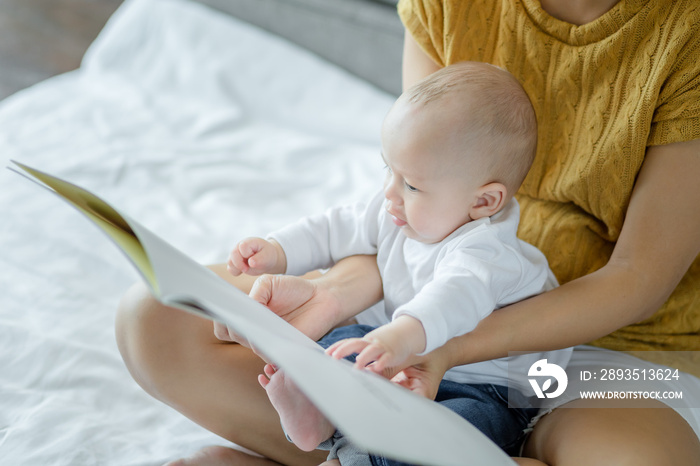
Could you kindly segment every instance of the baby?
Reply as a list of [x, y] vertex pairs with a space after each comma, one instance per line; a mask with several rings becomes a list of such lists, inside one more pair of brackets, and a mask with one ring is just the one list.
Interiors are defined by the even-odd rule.
[[[318, 342], [336, 359], [357, 354], [355, 365], [381, 373], [386, 368], [402, 365], [411, 355], [428, 353], [454, 337], [472, 331], [483, 317], [500, 308], [557, 286], [544, 256], [534, 247], [516, 238], [520, 209], [513, 196], [527, 174], [535, 153], [537, 138], [536, 116], [527, 95], [515, 78], [503, 69], [484, 63], [464, 62], [447, 66], [402, 94], [387, 114], [381, 130], [381, 152], [387, 172], [383, 190], [368, 203], [334, 208], [322, 215], [305, 218], [270, 235], [268, 239], [250, 238], [241, 241], [229, 256], [228, 269], [233, 274], [287, 273], [295, 275], [330, 266], [342, 258], [359, 254], [376, 254], [384, 292], [383, 306], [375, 306], [357, 316], [358, 325], [335, 330]], [[448, 394], [437, 399], [450, 398], [450, 406], [506, 450], [518, 439], [534, 412], [524, 408], [521, 416], [514, 416], [506, 404], [508, 379], [507, 362], [503, 359], [453, 368], [445, 376]], [[302, 449], [331, 448], [329, 459], [340, 458], [342, 464], [370, 464], [369, 455], [350, 446], [333, 427], [281, 374], [268, 365], [261, 379], [290, 439]], [[535, 361], [544, 357], [565, 366], [570, 354], [566, 351], [525, 356]], [[499, 419], [495, 427], [488, 419]]]

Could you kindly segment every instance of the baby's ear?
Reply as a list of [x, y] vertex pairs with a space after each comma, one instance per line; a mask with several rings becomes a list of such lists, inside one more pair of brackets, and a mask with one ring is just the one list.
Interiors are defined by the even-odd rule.
[[477, 193], [477, 197], [475, 203], [471, 206], [469, 214], [473, 220], [485, 217], [489, 217], [495, 214], [501, 210], [505, 204], [507, 199], [507, 188], [502, 183], [492, 182], [480, 187]]

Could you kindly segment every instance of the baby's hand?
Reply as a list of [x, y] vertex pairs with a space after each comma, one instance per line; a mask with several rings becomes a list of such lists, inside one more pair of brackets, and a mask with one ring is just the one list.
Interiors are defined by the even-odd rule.
[[329, 347], [325, 352], [336, 359], [344, 358], [357, 352], [355, 367], [362, 368], [367, 368], [381, 375], [385, 370], [402, 366], [411, 356], [424, 351], [426, 342], [425, 335], [421, 322], [413, 317], [402, 315], [390, 323], [379, 327], [368, 333], [362, 338], [353, 338], [339, 341]]
[[239, 242], [231, 253], [227, 265], [227, 269], [232, 275], [237, 276], [242, 273], [250, 275], [261, 275], [266, 273], [275, 274], [284, 273], [286, 270], [286, 256], [282, 248], [277, 242], [255, 237], [250, 237]]
[[355, 367], [360, 368], [366, 368], [381, 375], [385, 368], [390, 368], [401, 364], [410, 354], [405, 355], [396, 353], [393, 348], [388, 347], [382, 341], [370, 339], [367, 335], [363, 338], [352, 338], [339, 341], [329, 347], [325, 352], [336, 359], [341, 359], [353, 354], [358, 353], [356, 358]]

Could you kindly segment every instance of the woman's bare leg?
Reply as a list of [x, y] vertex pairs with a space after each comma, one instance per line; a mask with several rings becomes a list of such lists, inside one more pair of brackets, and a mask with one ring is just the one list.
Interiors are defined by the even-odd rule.
[[[144, 285], [135, 285], [123, 298], [117, 315], [116, 328], [117, 341], [122, 356], [134, 379], [150, 394], [214, 433], [286, 465], [317, 465], [326, 459], [323, 452], [302, 452], [284, 437], [277, 414], [257, 380], [265, 364], [248, 349], [239, 345], [222, 342], [214, 337], [212, 322], [181, 311], [163, 306], [152, 298]], [[230, 275], [223, 264], [211, 267], [215, 273], [247, 293], [255, 277], [243, 276], [235, 278]]]
[[271, 460], [250, 455], [238, 450], [221, 446], [208, 446], [188, 457], [169, 462], [163, 466], [229, 466], [233, 465], [238, 466], [280, 466], [280, 464]]
[[627, 408], [611, 408], [599, 401], [587, 400], [576, 400], [543, 417], [535, 427], [533, 433], [526, 446], [525, 454], [538, 459], [552, 466], [571, 466], [601, 464], [642, 466], [667, 464], [677, 466], [696, 466], [700, 457], [700, 441], [692, 429], [678, 413], [656, 401], [646, 400], [643, 407]]
[[527, 458], [512, 458], [515, 462], [517, 464], [520, 466], [549, 466], [547, 464], [535, 459]]

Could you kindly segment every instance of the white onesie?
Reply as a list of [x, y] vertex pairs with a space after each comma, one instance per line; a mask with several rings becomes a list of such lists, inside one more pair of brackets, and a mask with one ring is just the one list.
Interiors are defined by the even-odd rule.
[[[426, 336], [426, 353], [446, 343], [449, 339], [470, 332], [484, 318], [497, 309], [556, 287], [557, 283], [544, 255], [535, 247], [518, 239], [516, 235], [519, 219], [519, 205], [514, 198], [502, 210], [493, 216], [472, 221], [460, 227], [439, 243], [426, 244], [406, 237], [394, 223], [385, 209], [385, 199], [381, 191], [367, 204], [358, 204], [333, 208], [323, 214], [304, 218], [271, 234], [284, 250], [287, 258], [287, 274], [299, 275], [312, 270], [330, 267], [342, 258], [358, 254], [376, 255], [383, 283], [384, 301], [356, 316], [359, 323], [379, 327], [400, 315], [411, 315], [422, 323]], [[461, 383], [483, 383], [508, 384], [508, 358], [455, 367], [444, 378]], [[544, 358], [565, 367], [571, 354], [568, 349], [517, 357], [535, 361]], [[520, 360], [518, 366], [522, 368], [525, 361]], [[530, 389], [529, 385], [516, 387]]]

